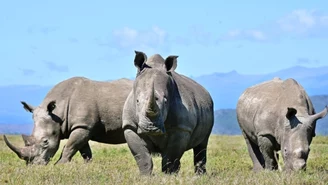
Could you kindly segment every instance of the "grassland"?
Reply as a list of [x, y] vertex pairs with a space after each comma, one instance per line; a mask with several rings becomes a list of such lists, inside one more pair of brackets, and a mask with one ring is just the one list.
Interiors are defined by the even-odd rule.
[[[258, 173], [251, 172], [251, 161], [248, 155], [245, 143], [241, 136], [222, 136], [212, 135], [210, 139], [208, 151], [207, 175], [201, 176], [194, 175], [193, 170], [193, 155], [191, 150], [187, 151], [181, 160], [181, 169], [178, 175], [166, 175], [161, 172], [161, 157], [153, 156], [154, 166], [154, 175], [147, 177], [140, 176], [135, 162], [126, 144], [122, 145], [107, 145], [94, 142], [90, 142], [93, 153], [93, 161], [85, 165], [79, 153], [75, 155], [71, 163], [60, 165], [53, 165], [58, 158], [65, 141], [61, 142], [61, 147], [52, 160], [47, 166], [26, 166], [24, 161], [20, 160], [5, 144], [2, 135], [0, 137], [0, 184], [61, 184], [208, 184], [289, 184], [328, 184], [328, 137], [319, 136], [315, 137], [311, 146], [311, 151], [306, 172], [299, 172], [287, 173], [280, 171], [271, 172], [265, 171]], [[22, 146], [23, 142], [19, 136], [9, 136], [8, 138], [13, 143]]]

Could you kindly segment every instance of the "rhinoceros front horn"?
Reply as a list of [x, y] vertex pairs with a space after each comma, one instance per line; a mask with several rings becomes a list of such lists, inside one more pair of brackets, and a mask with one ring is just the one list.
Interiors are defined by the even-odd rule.
[[6, 144], [11, 150], [17, 154], [19, 158], [26, 160], [30, 157], [29, 156], [27, 151], [26, 149], [28, 148], [18, 148], [11, 144], [8, 140], [6, 136], [4, 134], [4, 140]]
[[155, 96], [154, 83], [150, 94], [148, 105], [148, 108], [146, 112], [147, 116], [147, 117], [151, 118], [152, 117], [156, 117], [158, 115], [159, 111], [159, 109], [157, 105]]

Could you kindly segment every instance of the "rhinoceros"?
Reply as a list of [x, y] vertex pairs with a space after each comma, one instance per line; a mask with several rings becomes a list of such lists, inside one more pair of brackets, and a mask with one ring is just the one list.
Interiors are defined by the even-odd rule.
[[91, 140], [103, 143], [114, 144], [126, 143], [122, 126], [122, 112], [124, 103], [133, 86], [133, 81], [125, 78], [108, 82], [95, 81], [82, 77], [74, 77], [61, 82], [53, 87], [38, 107], [33, 107], [25, 102], [21, 102], [26, 110], [33, 113], [34, 127], [31, 136], [22, 135], [26, 147], [18, 148], [11, 144], [4, 134], [4, 139], [8, 147], [29, 164], [40, 164], [46, 165], [59, 148], [60, 140], [64, 139], [68, 139], [59, 159], [56, 163], [65, 163], [70, 161], [78, 150], [87, 163], [92, 157], [91, 149], [87, 141]]
[[123, 125], [124, 133], [128, 146], [136, 161], [139, 168], [139, 172], [143, 175], [148, 175], [152, 174], [153, 164], [151, 154], [160, 154], [162, 158], [162, 172], [167, 173], [178, 173], [180, 166], [180, 159], [185, 151], [193, 148], [194, 158], [195, 173], [202, 174], [206, 172], [206, 155], [208, 140], [214, 123], [213, 110], [213, 102], [211, 97], [207, 90], [191, 79], [175, 72], [178, 56], [170, 55], [165, 60], [158, 54], [153, 55], [148, 59], [146, 54], [140, 51], [135, 51], [135, 55], [134, 64], [137, 69], [137, 73], [133, 88], [124, 105], [123, 112]]
[[278, 151], [281, 150], [284, 163], [284, 169], [288, 171], [292, 170], [296, 171], [301, 170], [306, 170], [306, 164], [310, 150], [310, 145], [315, 134], [316, 121], [322, 118], [326, 115], [328, 110], [327, 105], [321, 112], [316, 113], [309, 97], [303, 87], [295, 80], [291, 78], [283, 80], [277, 77], [271, 80], [266, 81], [248, 88], [243, 93], [240, 97], [237, 104], [237, 119], [248, 148], [248, 151], [253, 163], [253, 171], [259, 171], [263, 169], [274, 170], [278, 170]]

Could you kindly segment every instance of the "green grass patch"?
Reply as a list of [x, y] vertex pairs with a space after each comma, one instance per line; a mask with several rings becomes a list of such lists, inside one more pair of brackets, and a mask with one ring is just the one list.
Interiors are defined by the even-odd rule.
[[[265, 171], [258, 173], [251, 172], [252, 165], [251, 160], [248, 154], [245, 142], [242, 136], [236, 136], [212, 135], [209, 141], [207, 167], [207, 174], [202, 176], [194, 175], [193, 158], [192, 150], [186, 151], [181, 160], [181, 168], [179, 174], [175, 175], [166, 175], [161, 172], [161, 158], [158, 156], [153, 156], [154, 168], [154, 174], [150, 177], [140, 176], [136, 163], [126, 144], [118, 145], [110, 145], [93, 142], [89, 142], [93, 153], [93, 161], [85, 165], [79, 153], [75, 155], [71, 163], [59, 165], [53, 165], [59, 157], [63, 146], [66, 141], [61, 142], [60, 149], [56, 154], [50, 163], [46, 166], [26, 166], [24, 161], [20, 160], [5, 144], [1, 135], [0, 138], [0, 184], [70, 184], [176, 184], [270, 184], [328, 184], [328, 137], [322, 136], [315, 137], [311, 146], [311, 152], [308, 161], [307, 171], [301, 172], [286, 173], [281, 171]], [[24, 146], [20, 136], [8, 136], [8, 139], [14, 144], [18, 146]], [[284, 162], [279, 161], [281, 165]]]

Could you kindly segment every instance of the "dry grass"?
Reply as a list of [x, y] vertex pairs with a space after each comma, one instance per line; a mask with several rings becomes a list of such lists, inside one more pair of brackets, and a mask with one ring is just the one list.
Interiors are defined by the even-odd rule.
[[[67, 164], [54, 166], [53, 164], [58, 158], [61, 151], [58, 151], [54, 158], [48, 166], [28, 166], [6, 147], [1, 135], [0, 138], [0, 184], [96, 184], [225, 184], [311, 184], [328, 184], [328, 137], [318, 136], [314, 139], [311, 147], [311, 151], [308, 163], [308, 169], [306, 172], [286, 173], [278, 171], [274, 172], [266, 171], [259, 173], [253, 173], [251, 170], [251, 161], [248, 155], [245, 143], [241, 136], [220, 136], [212, 135], [210, 139], [208, 152], [207, 175], [201, 176], [194, 175], [193, 171], [192, 150], [186, 152], [181, 160], [182, 166], [179, 175], [166, 175], [161, 172], [161, 157], [153, 157], [154, 163], [154, 175], [150, 177], [144, 177], [140, 176], [135, 162], [126, 144], [122, 145], [107, 145], [94, 142], [90, 142], [93, 153], [93, 162], [85, 165], [79, 154], [75, 155], [72, 162]], [[20, 136], [9, 136], [10, 141], [22, 147], [23, 143]], [[62, 148], [65, 141], [60, 144]]]

